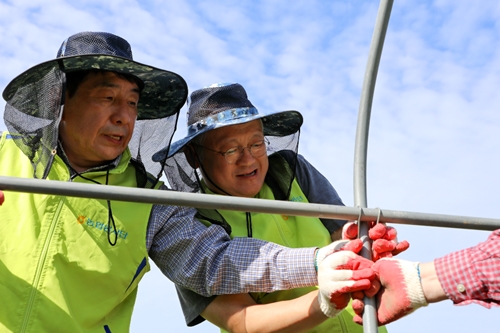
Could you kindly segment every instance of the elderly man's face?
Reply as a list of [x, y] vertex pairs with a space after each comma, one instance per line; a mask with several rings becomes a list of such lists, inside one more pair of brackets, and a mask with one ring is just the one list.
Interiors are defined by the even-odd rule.
[[103, 165], [119, 156], [126, 148], [132, 136], [137, 114], [137, 106], [139, 98], [139, 90], [137, 85], [110, 72], [90, 73], [77, 89], [73, 97], [66, 96], [65, 104], [59, 132], [63, 147], [72, 166], [76, 171], [81, 172], [93, 167]]
[[[234, 164], [228, 164], [223, 155], [203, 148], [202, 154], [200, 154], [201, 162], [205, 174], [203, 175], [208, 187], [216, 193], [227, 194], [243, 197], [253, 197], [259, 192], [264, 182], [265, 177], [268, 170], [268, 158], [266, 153], [257, 158], [251, 155], [249, 149], [244, 149]], [[206, 133], [203, 142], [203, 146], [216, 151], [225, 152], [230, 148], [235, 146], [246, 147], [264, 139], [262, 124], [260, 120], [256, 120], [248, 123], [223, 127]], [[214, 183], [226, 193], [222, 193], [213, 183]]]

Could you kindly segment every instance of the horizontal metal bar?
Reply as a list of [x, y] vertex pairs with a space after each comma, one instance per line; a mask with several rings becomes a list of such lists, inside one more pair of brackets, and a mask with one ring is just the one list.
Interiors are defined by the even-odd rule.
[[[89, 184], [0, 176], [0, 190], [7, 191], [57, 195], [64, 196], [83, 197], [110, 200], [206, 208], [293, 215], [336, 219], [357, 220], [359, 216], [361, 221], [375, 221], [380, 213], [379, 221], [389, 223], [441, 227], [484, 230], [494, 230], [500, 227], [500, 219], [422, 213], [390, 210], [375, 208], [364, 208], [319, 204], [276, 201], [269, 200], [183, 192], [133, 188], [118, 186]], [[9, 204], [8, 194], [6, 192], [4, 206]]]

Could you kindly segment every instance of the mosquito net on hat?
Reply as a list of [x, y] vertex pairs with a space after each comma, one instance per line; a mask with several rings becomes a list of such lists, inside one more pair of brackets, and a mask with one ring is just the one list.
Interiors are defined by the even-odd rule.
[[18, 88], [16, 92], [7, 101], [4, 116], [6, 126], [19, 149], [30, 159], [34, 169], [34, 178], [47, 178], [52, 160], [57, 152], [58, 128], [62, 112], [62, 104], [64, 92], [65, 74], [57, 67], [47, 64], [29, 84]]
[[[52, 162], [58, 150], [59, 125], [64, 107], [63, 102], [64, 97], [65, 73], [57, 68], [58, 67], [48, 68], [44, 75], [24, 87], [20, 87], [17, 91], [7, 102], [4, 114], [4, 120], [12, 138], [18, 147], [30, 160], [34, 170], [34, 178], [45, 179], [48, 175]], [[146, 171], [157, 178], [161, 175], [162, 167], [160, 163], [155, 163], [151, 158], [159, 146], [168, 146], [173, 136], [178, 118], [178, 112], [167, 117], [152, 119], [137, 119], [129, 147], [133, 160], [139, 162], [138, 166], [142, 165]], [[144, 184], [147, 175], [138, 173], [138, 182]]]

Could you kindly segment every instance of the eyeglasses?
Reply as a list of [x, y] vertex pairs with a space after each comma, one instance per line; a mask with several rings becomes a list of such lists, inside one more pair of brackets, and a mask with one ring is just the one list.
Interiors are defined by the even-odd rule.
[[256, 142], [246, 147], [236, 146], [230, 148], [224, 152], [219, 151], [208, 148], [195, 143], [192, 144], [200, 147], [223, 155], [225, 159], [228, 164], [233, 164], [237, 162], [237, 161], [243, 153], [244, 150], [248, 148], [250, 153], [254, 157], [261, 157], [266, 153], [267, 149], [267, 145], [269, 142], [265, 137], [264, 139]]

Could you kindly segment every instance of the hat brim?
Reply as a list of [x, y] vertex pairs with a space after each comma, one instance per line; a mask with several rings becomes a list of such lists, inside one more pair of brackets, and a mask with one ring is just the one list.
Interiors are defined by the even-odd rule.
[[144, 82], [144, 87], [142, 91], [138, 106], [138, 120], [164, 118], [178, 113], [184, 104], [187, 98], [188, 90], [185, 80], [179, 75], [175, 73], [139, 63], [123, 57], [106, 55], [92, 54], [75, 56], [63, 57], [45, 62], [35, 66], [20, 74], [9, 83], [3, 92], [3, 98], [8, 102], [19, 89], [44, 77], [52, 71], [59, 69], [66, 73], [84, 70], [101, 70], [133, 75], [137, 77]]
[[223, 121], [208, 125], [198, 131], [179, 140], [171, 144], [170, 147], [166, 147], [154, 154], [152, 158], [154, 162], [160, 162], [182, 151], [184, 147], [196, 137], [202, 134], [218, 128], [247, 123], [254, 120], [261, 119], [263, 123], [263, 134], [266, 136], [275, 136], [282, 137], [296, 133], [300, 128], [303, 122], [303, 118], [300, 112], [293, 110], [286, 111], [283, 111], [258, 114], [242, 118], [232, 119], [228, 118]]

